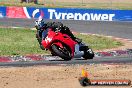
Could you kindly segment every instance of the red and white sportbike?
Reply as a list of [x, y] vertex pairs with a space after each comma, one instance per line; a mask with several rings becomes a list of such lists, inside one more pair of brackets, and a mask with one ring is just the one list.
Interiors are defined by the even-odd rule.
[[73, 40], [66, 34], [62, 34], [60, 31], [56, 32], [52, 31], [52, 29], [50, 29], [47, 34], [48, 34], [46, 38], [44, 39], [46, 40], [42, 40], [42, 43], [41, 41], [43, 47], [51, 52], [52, 55], [55, 55], [60, 57], [65, 60], [71, 60], [73, 58], [79, 58], [83, 57], [85, 59], [93, 59], [94, 55], [94, 51], [93, 53], [92, 49], [88, 48], [88, 46], [87, 46], [83, 43], [78, 44], [78, 43]]

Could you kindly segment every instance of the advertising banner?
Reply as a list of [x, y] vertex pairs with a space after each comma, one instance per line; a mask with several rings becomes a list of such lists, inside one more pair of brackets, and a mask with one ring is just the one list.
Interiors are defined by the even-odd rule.
[[40, 18], [51, 19], [68, 20], [77, 20], [94, 21], [132, 21], [132, 10], [110, 10], [94, 9], [85, 9], [69, 8], [43, 8], [27, 7], [7, 7], [7, 17], [12, 18], [29, 18], [27, 19], [36, 18]]
[[30, 6], [30, 8], [26, 7], [7, 7], [7, 11], [6, 11], [8, 19], [9, 18], [27, 18], [31, 19], [32, 18], [36, 18], [43, 17], [43, 12], [44, 14], [45, 9], [42, 9], [38, 8], [40, 9], [35, 8], [31, 8]]
[[26, 18], [25, 13], [23, 9], [23, 7], [7, 7], [6, 13], [8, 18]]
[[132, 10], [109, 10], [93, 9], [48, 9], [47, 12], [48, 13], [47, 16], [49, 19], [54, 19], [69, 20], [78, 20], [93, 21], [116, 21], [120, 20], [125, 21], [132, 21]]
[[0, 18], [2, 18], [6, 16], [6, 7], [2, 7], [1, 5], [0, 10]]

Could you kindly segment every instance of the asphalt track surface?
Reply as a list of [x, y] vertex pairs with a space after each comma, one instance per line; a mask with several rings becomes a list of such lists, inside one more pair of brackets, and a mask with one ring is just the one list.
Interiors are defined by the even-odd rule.
[[[72, 20], [68, 21], [61, 21], [72, 30], [77, 32], [86, 33], [91, 33], [104, 35], [109, 36], [113, 36], [121, 38], [132, 39], [132, 22], [111, 22], [107, 21], [101, 22], [103, 21], [99, 22], [101, 21], [75, 21]], [[0, 21], [0, 26], [18, 27], [22, 27], [33, 28], [34, 26], [34, 21], [36, 20], [32, 19], [9, 19], [1, 18]], [[48, 21], [57, 21], [55, 20], [45, 20]]]
[[132, 63], [132, 57], [107, 57], [103, 58], [96, 58], [87, 60], [83, 60], [79, 58], [77, 58], [73, 60], [68, 61], [58, 60], [53, 60], [47, 61], [49, 60], [36, 61], [22, 62], [6, 62], [0, 63], [0, 67], [6, 66], [7, 67], [13, 67], [11, 66], [16, 67], [31, 66], [42, 65], [49, 65], [47, 66], [54, 65], [69, 65], [74, 64], [72, 65], [77, 64], [101, 64], [99, 63], [104, 64], [118, 64], [116, 63], [121, 64], [123, 64], [130, 63], [128, 64]]
[[[62, 22], [67, 26], [73, 31], [84, 33], [88, 33], [99, 34], [109, 36], [113, 36], [128, 39], [132, 39], [132, 22], [107, 22], [91, 21], [74, 21], [70, 20], [72, 21], [60, 21]], [[132, 56], [128, 56], [124, 57], [106, 57], [96, 58], [89, 60], [80, 60], [80, 58], [76, 59], [77, 60], [65, 61], [60, 60], [46, 61], [38, 61], [24, 62], [20, 62], [0, 63], [0, 66], [25, 66], [42, 65], [50, 65], [67, 64], [82, 64], [103, 63], [132, 63]], [[0, 26], [13, 27], [20, 27], [33, 28], [34, 26], [34, 19], [13, 19], [1, 18], [0, 21]], [[45, 20], [48, 21], [57, 21], [55, 20]]]

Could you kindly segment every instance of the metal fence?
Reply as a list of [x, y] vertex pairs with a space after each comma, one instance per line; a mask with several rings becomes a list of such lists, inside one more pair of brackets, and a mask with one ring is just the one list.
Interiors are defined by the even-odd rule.
[[[26, 6], [24, 5], [28, 6], [26, 5], [33, 6], [31, 5], [35, 6], [39, 6], [42, 7], [40, 6], [53, 7], [71, 7], [86, 8], [101, 8], [116, 9], [132, 9], [132, 0], [25, 0], [25, 2], [23, 3], [20, 2], [23, 0], [0, 0], [0, 4], [3, 5], [5, 4], [10, 5], [21, 5]], [[37, 4], [34, 4], [34, 1], [37, 1]]]

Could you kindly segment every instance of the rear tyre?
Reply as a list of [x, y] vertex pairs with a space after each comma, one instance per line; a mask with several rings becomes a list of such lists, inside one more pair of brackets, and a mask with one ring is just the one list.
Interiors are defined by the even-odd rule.
[[62, 46], [65, 48], [61, 48], [58, 46], [53, 44], [52, 47], [52, 49], [55, 54], [56, 55], [67, 61], [70, 60], [71, 60], [72, 56], [71, 58], [71, 53], [66, 46]]
[[53, 56], [57, 56], [55, 53], [51, 52], [52, 57]]
[[92, 49], [88, 48], [90, 49], [86, 49], [88, 50], [84, 51], [84, 55], [83, 58], [87, 60], [88, 59], [93, 59], [94, 55], [94, 51], [93, 53]]

